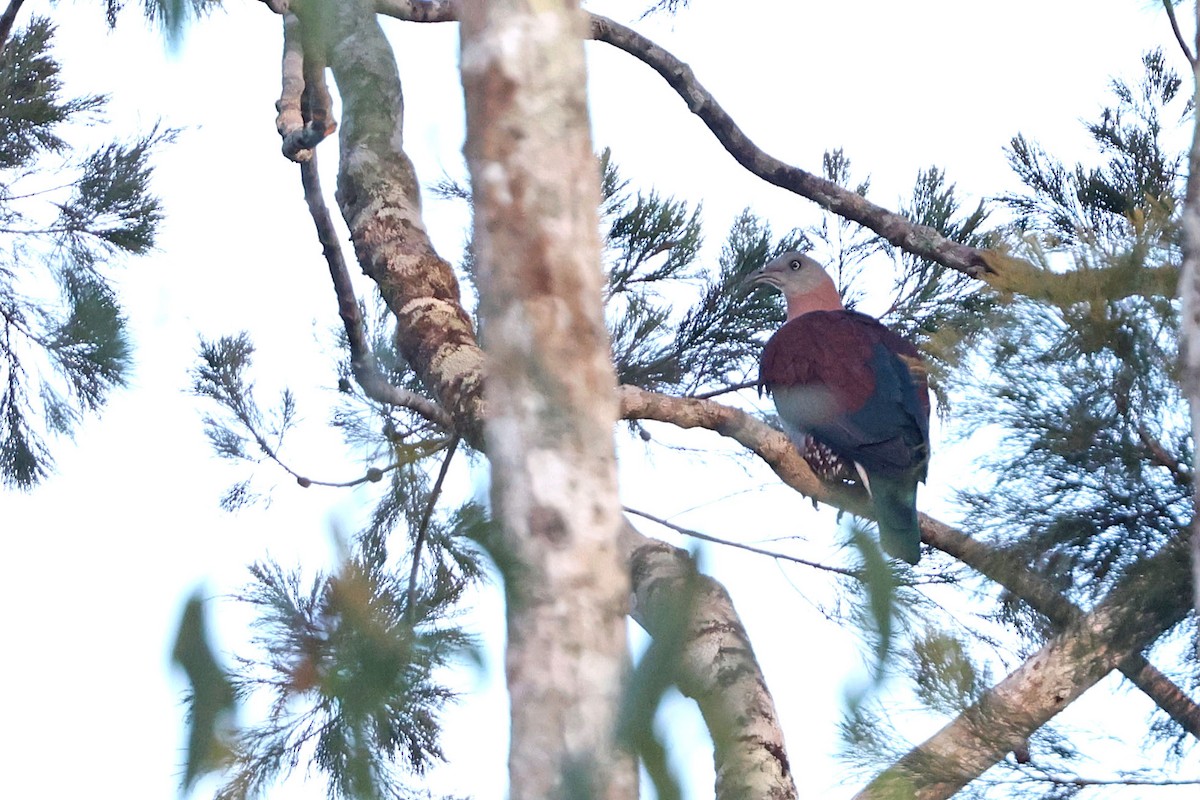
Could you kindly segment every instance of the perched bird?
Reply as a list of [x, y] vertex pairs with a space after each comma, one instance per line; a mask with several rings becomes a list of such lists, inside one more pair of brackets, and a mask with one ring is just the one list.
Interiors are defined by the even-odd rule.
[[883, 547], [890, 554], [915, 565], [920, 560], [920, 537], [915, 503], [917, 484], [925, 480], [929, 451], [929, 399], [926, 372], [917, 349], [871, 316], [845, 309], [833, 281], [817, 261], [794, 250], [779, 256], [751, 276], [752, 283], [769, 285], [785, 295], [788, 320], [767, 342], [761, 358], [759, 388], [771, 394], [786, 431], [803, 454], [810, 438], [841, 458], [853, 463], [871, 497]]

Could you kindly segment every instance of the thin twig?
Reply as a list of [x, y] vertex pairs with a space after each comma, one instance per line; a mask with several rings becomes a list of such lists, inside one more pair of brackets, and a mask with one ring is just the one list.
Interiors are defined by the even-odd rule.
[[411, 622], [414, 615], [417, 577], [419, 569], [421, 552], [435, 505], [440, 493], [451, 461], [455, 453], [459, 440], [459, 435], [453, 434], [449, 442], [446, 455], [443, 461], [428, 500], [413, 546], [412, 559], [407, 594], [407, 613]]
[[718, 389], [707, 392], [690, 395], [689, 396], [696, 399], [711, 399], [715, 397], [749, 388], [755, 388], [760, 384], [756, 381], [749, 381], [731, 385]]
[[1170, 22], [1175, 37], [1189, 63], [1195, 66], [1197, 61], [1186, 41], [1183, 36], [1174, 11], [1172, 0], [1163, 0], [1163, 4]]
[[1150, 453], [1152, 462], [1169, 470], [1181, 486], [1192, 486], [1193, 474], [1188, 470], [1154, 437], [1150, 435], [1143, 425], [1139, 424], [1137, 428], [1139, 438]]
[[1024, 774], [1008, 779], [996, 779], [985, 781], [991, 785], [1026, 785], [1032, 783], [1047, 783], [1057, 786], [1075, 787], [1079, 788], [1097, 786], [1183, 786], [1200, 784], [1200, 778], [1192, 779], [1178, 779], [1164, 778], [1160, 779], [1131, 777], [1123, 778], [1090, 778], [1079, 776], [1055, 775], [1040, 769], [1034, 774]]
[[236, 414], [237, 418], [250, 432], [259, 448], [267, 458], [295, 479], [303, 489], [314, 485], [335, 488], [348, 488], [371, 482], [378, 482], [386, 474], [398, 468], [403, 462], [396, 462], [382, 468], [372, 467], [362, 476], [346, 481], [331, 481], [308, 478], [287, 464], [278, 454], [277, 450], [270, 445], [254, 425], [252, 420], [241, 414]]
[[623, 510], [627, 513], [649, 520], [683, 535], [735, 548], [781, 560], [799, 564], [824, 571], [831, 572], [860, 580], [864, 576], [857, 570], [832, 566], [804, 559], [779, 552], [731, 541], [683, 527], [643, 511], [624, 506]]
[[295, 478], [298, 484], [305, 488], [313, 485], [334, 488], [348, 488], [371, 482], [378, 482], [385, 474], [401, 467], [401, 462], [397, 462], [382, 468], [370, 468], [365, 475], [348, 481], [337, 482], [312, 479], [303, 476], [294, 471], [281, 461], [273, 458], [276, 463]]
[[41, 196], [67, 188], [71, 188], [75, 186], [75, 182], [74, 181], [22, 194], [12, 194], [6, 195], [5, 199], [7, 202]]

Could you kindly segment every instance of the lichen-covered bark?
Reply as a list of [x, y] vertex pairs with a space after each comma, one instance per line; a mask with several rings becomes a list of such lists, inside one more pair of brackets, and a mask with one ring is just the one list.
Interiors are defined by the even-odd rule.
[[1131, 653], [1139, 652], [1156, 639], [1162, 631], [1184, 619], [1191, 605], [1184, 587], [1188, 584], [1187, 536], [1180, 536], [1138, 567], [1137, 573], [1125, 579], [1097, 608], [1053, 638], [1009, 676], [987, 692], [977, 703], [870, 783], [856, 798], [871, 800], [900, 797], [927, 800], [947, 798], [1027, 741], [1030, 735], [1096, 683]]
[[461, 306], [458, 283], [449, 264], [435, 252], [422, 222], [418, 180], [402, 145], [403, 99], [395, 59], [375, 17], [373, 4], [362, 0], [328, 1], [327, 56], [341, 97], [340, 160], [337, 200], [349, 228], [359, 264], [374, 281], [397, 320], [398, 348], [443, 407], [449, 411], [464, 438], [478, 448], [482, 444], [483, 354], [477, 345], [471, 321]]
[[617, 493], [613, 428], [616, 418], [615, 376], [603, 314], [598, 220], [599, 174], [589, 135], [582, 37], [583, 18], [576, 2], [564, 1], [477, 0], [461, 4], [461, 67], [467, 110], [467, 146], [475, 212], [474, 242], [488, 369], [485, 445], [491, 466], [493, 512], [504, 530], [503, 545], [515, 566], [506, 573], [508, 632], [507, 667], [511, 706], [510, 796], [518, 800], [576, 796], [632, 800], [637, 794], [634, 760], [616, 747], [616, 722], [627, 662], [625, 628], [630, 581], [617, 538], [623, 524]]
[[[682, 692], [696, 701], [713, 739], [717, 800], [793, 800], [797, 792], [774, 702], [754, 654], [751, 643], [727, 592], [718, 582], [697, 573], [689, 554], [662, 542], [644, 537], [629, 525], [623, 535], [633, 577], [634, 594], [633, 617], [656, 639], [673, 636], [672, 626], [683, 626], [679, 643], [678, 686]], [[681, 611], [676, 619], [664, 618], [664, 609]]]

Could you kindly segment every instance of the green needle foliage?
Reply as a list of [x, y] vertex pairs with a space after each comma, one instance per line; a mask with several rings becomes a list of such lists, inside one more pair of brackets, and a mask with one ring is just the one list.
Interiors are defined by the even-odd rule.
[[265, 693], [271, 702], [265, 721], [243, 729], [235, 739], [227, 782], [216, 796], [222, 800], [238, 800], [262, 796], [274, 780], [286, 776], [307, 757], [327, 777], [329, 798], [406, 798], [420, 793], [406, 788], [405, 774], [420, 774], [433, 761], [443, 758], [438, 742], [438, 716], [455, 694], [438, 680], [436, 671], [458, 660], [471, 643], [468, 637], [446, 620], [458, 594], [446, 592], [435, 602], [409, 607], [407, 585], [378, 551], [348, 559], [336, 574], [320, 574], [306, 585], [299, 575], [266, 562], [251, 567], [255, 582], [239, 597], [257, 610], [259, 656], [240, 659], [233, 681], [241, 701]]
[[1017, 229], [1039, 233], [1055, 248], [1083, 242], [1114, 241], [1134, 234], [1138, 219], [1151, 209], [1169, 218], [1179, 199], [1179, 180], [1185, 166], [1185, 155], [1163, 142], [1163, 134], [1171, 132], [1168, 123], [1180, 124], [1194, 113], [1190, 102], [1179, 93], [1183, 80], [1168, 67], [1161, 51], [1157, 50], [1145, 55], [1143, 79], [1135, 88], [1118, 79], [1111, 86], [1115, 103], [1102, 111], [1099, 119], [1086, 126], [1105, 161], [1096, 167], [1077, 163], [1071, 167], [1052, 157], [1022, 135], [1014, 136], [1009, 153], [1010, 164], [1029, 190], [1004, 198], [1016, 213]]
[[[1034, 573], [1085, 610], [1167, 544], [1187, 534], [1193, 519], [1193, 450], [1188, 411], [1176, 381], [1179, 309], [1173, 295], [1180, 261], [1178, 211], [1183, 205], [1184, 154], [1168, 144], [1174, 132], [1167, 121], [1189, 122], [1194, 109], [1179, 92], [1181, 82], [1156, 51], [1145, 56], [1143, 79], [1135, 86], [1114, 80], [1111, 102], [1087, 128], [1095, 144], [1095, 163], [1066, 165], [1023, 136], [1014, 136], [1008, 158], [1025, 189], [1002, 199], [1013, 220], [1006, 239], [1017, 253], [1037, 265], [1013, 295], [949, 285], [946, 295], [957, 300], [914, 328], [927, 351], [949, 356], [943, 380], [955, 400], [953, 422], [962, 429], [996, 438], [969, 488], [961, 492], [965, 530], [1002, 550], [1021, 569]], [[1017, 631], [1027, 655], [1055, 631], [1049, 621], [1019, 599], [991, 589], [997, 601], [992, 614], [963, 632], [932, 627], [911, 641], [904, 657], [918, 702], [942, 719], [953, 716], [983, 695], [996, 665], [999, 642], [979, 631]], [[1080, 793], [1086, 784], [1053, 779], [1071, 775], [1080, 758], [1062, 729], [1045, 726], [996, 771], [1021, 797], [1064, 798]], [[869, 773], [885, 766], [910, 747], [880, 702], [855, 708], [843, 727], [846, 762]], [[1147, 655], [1188, 693], [1200, 687], [1200, 669], [1195, 652], [1196, 620], [1191, 616], [1166, 633]], [[1146, 733], [1177, 758], [1194, 751], [1194, 739], [1156, 708]], [[938, 174], [924, 174], [916, 218], [935, 219], [942, 208]], [[947, 279], [906, 258], [915, 286], [931, 286]], [[957, 230], [961, 241], [979, 235], [976, 212]], [[1164, 591], [1177, 595], [1188, 590], [1171, 576], [1162, 575]], [[964, 790], [964, 796], [990, 797], [986, 781]]]
[[[382, 487], [372, 519], [351, 545], [351, 554], [335, 574], [319, 574], [310, 580], [271, 561], [252, 566], [253, 583], [238, 597], [255, 610], [258, 654], [239, 658], [233, 677], [238, 702], [245, 708], [268, 707], [265, 715], [236, 731], [221, 770], [225, 781], [217, 796], [229, 800], [259, 797], [305, 762], [325, 777], [329, 798], [399, 798], [419, 795], [409, 780], [443, 757], [439, 744], [439, 713], [454, 697], [439, 679], [440, 670], [470, 654], [470, 639], [452, 623], [466, 592], [486, 576], [480, 551], [491, 536], [490, 523], [481, 507], [469, 501], [450, 512], [433, 513], [436, 500], [430, 474], [447, 443], [402, 409], [383, 408], [354, 391], [346, 364], [342, 364], [336, 424], [371, 464], [391, 460], [385, 467], [372, 466], [358, 482], [376, 482]], [[245, 333], [200, 344], [200, 363], [194, 371], [194, 391], [219, 409], [205, 417], [206, 433], [219, 456], [246, 463], [272, 462], [306, 487], [315, 483], [286, 464], [282, 445], [298, 419], [294, 397], [285, 389], [276, 410], [261, 407], [252, 377], [254, 347]], [[381, 369], [393, 379], [414, 380], [389, 344], [375, 344]], [[229, 511], [260, 498], [247, 479], [236, 484], [221, 502]], [[406, 558], [392, 561], [388, 552], [399, 539]]]
[[[1177, 312], [1156, 270], [1179, 262], [1175, 225], [1181, 161], [1159, 143], [1178, 84], [1151, 55], [1142, 87], [1113, 84], [1117, 101], [1091, 130], [1103, 160], [1097, 168], [1066, 167], [1021, 137], [1012, 140], [1013, 169], [1030, 191], [1003, 199], [1012, 223], [996, 230], [983, 203], [967, 208], [944, 172], [934, 166], [918, 174], [904, 214], [956, 240], [980, 247], [1007, 246], [1040, 264], [1012, 296], [896, 250], [870, 233], [828, 215], [779, 237], [748, 209], [734, 220], [716, 259], [704, 261], [700, 208], [660, 192], [633, 190], [606, 152], [601, 156], [608, 322], [620, 381], [680, 396], [728, 390], [755, 378], [762, 343], [785, 317], [778, 294], [747, 289], [746, 277], [783, 250], [806, 250], [831, 267], [849, 304], [878, 300], [866, 286], [892, 285], [885, 320], [924, 350], [943, 409], [954, 398], [954, 422], [1000, 435], [987, 472], [964, 497], [970, 532], [1002, 548], [1085, 607], [1188, 523], [1191, 462], [1187, 417], [1173, 379]], [[482, 509], [472, 504], [432, 514], [445, 434], [405, 409], [384, 407], [362, 395], [345, 360], [337, 371], [340, 405], [333, 422], [371, 465], [366, 479], [379, 482], [378, 504], [343, 570], [359, 596], [381, 598], [351, 615], [338, 606], [337, 578], [322, 577], [306, 589], [275, 564], [256, 567], [257, 587], [244, 596], [260, 613], [259, 646], [267, 656], [242, 663], [242, 699], [265, 691], [274, 698], [267, 721], [247, 728], [231, 764], [226, 797], [253, 796], [307, 758], [328, 777], [331, 796], [393, 796], [437, 754], [436, 709], [450, 698], [435, 688], [419, 636], [460, 636], [447, 622], [471, 585], [482, 578], [481, 549], [508, 580], [517, 579]], [[910, 746], [890, 722], [882, 699], [897, 690], [891, 667], [904, 663], [914, 699], [932, 715], [951, 715], [982, 696], [1012, 644], [1004, 629], [1016, 627], [1026, 649], [1043, 642], [1049, 623], [1017, 600], [997, 595], [994, 615], [926, 629], [923, 619], [957, 622], [916, 585], [943, 584], [954, 593], [961, 576], [936, 564], [898, 573], [881, 558], [873, 537], [853, 532], [863, 578], [844, 583], [834, 615], [862, 633], [872, 686], [850, 697], [843, 733], [851, 765], [872, 771]], [[205, 420], [215, 449], [237, 459], [277, 461], [292, 408], [264, 414], [253, 400], [249, 341], [236, 337], [204, 346], [196, 387], [223, 409]], [[366, 315], [375, 361], [392, 384], [422, 393], [412, 371], [394, 351], [386, 315]], [[625, 722], [665, 795], [677, 789], [664, 760], [669, 744], [649, 734], [649, 714]], [[632, 703], [643, 711], [656, 707], [671, 648], [657, 648], [639, 671]], [[1057, 730], [1043, 727], [1028, 746], [1056, 766], [1076, 756]], [[866, 195], [871, 181], [856, 179], [844, 152], [826, 153], [824, 177]], [[1179, 732], [1166, 722], [1154, 728], [1165, 739]], [[464, 189], [447, 183], [445, 196], [467, 197]], [[402, 549], [404, 570], [385, 556]], [[1175, 676], [1186, 686], [1196, 685], [1195, 674]]]
[[1074, 589], [1075, 600], [1083, 602], [1106, 590], [1132, 566], [1184, 530], [1191, 520], [1191, 445], [1186, 406], [1176, 381], [1178, 310], [1172, 296], [1156, 289], [1154, 272], [1175, 269], [1180, 260], [1176, 213], [1182, 202], [1184, 159], [1164, 148], [1162, 119], [1188, 111], [1177, 93], [1180, 81], [1156, 51], [1144, 57], [1145, 77], [1136, 89], [1114, 81], [1114, 102], [1089, 129], [1103, 160], [1097, 167], [1067, 166], [1034, 148], [1021, 136], [1014, 138], [1010, 158], [1029, 192], [1008, 198], [1026, 242], [1022, 250], [1044, 266], [1029, 282], [1052, 281], [1067, 268], [1076, 282], [1043, 300], [1015, 299], [996, 308], [988, 322], [994, 333], [978, 355], [993, 368], [973, 373], [983, 377], [965, 405], [964, 417], [970, 425], [1001, 425], [1006, 441], [990, 463], [994, 484], [965, 494], [973, 525], [1032, 566]]
[[[988, 332], [987, 316], [996, 301], [992, 293], [984, 290], [978, 281], [934, 262], [902, 252], [894, 302], [886, 317], [888, 324], [922, 349], [929, 370], [931, 386], [943, 407], [949, 407], [949, 397], [942, 386], [966, 352]], [[983, 228], [989, 213], [981, 201], [970, 214], [964, 215], [953, 184], [948, 184], [945, 174], [935, 166], [918, 174], [910, 200], [901, 209], [903, 214], [918, 224], [927, 225], [948, 238], [974, 247], [987, 248], [997, 246], [1000, 237], [997, 232]]]
[[700, 208], [691, 211], [686, 203], [654, 192], [630, 192], [607, 150], [602, 156], [603, 224], [607, 226], [605, 241], [609, 282], [607, 308], [617, 378], [623, 383], [675, 394], [692, 394], [741, 382], [756, 372], [763, 333], [784, 321], [780, 299], [767, 292], [750, 293], [745, 279], [774, 255], [793, 249], [807, 249], [807, 239], [796, 230], [776, 239], [769, 226], [747, 210], [734, 221], [714, 269], [698, 263], [701, 240]]
[[85, 415], [100, 410], [112, 389], [124, 384], [132, 355], [123, 312], [102, 270], [125, 255], [144, 255], [152, 249], [162, 216], [158, 200], [150, 191], [153, 148], [170, 138], [170, 132], [155, 130], [130, 142], [109, 142], [87, 152], [68, 143], [66, 127], [95, 121], [106, 102], [102, 96], [63, 97], [58, 63], [51, 54], [54, 28], [48, 20], [35, 17], [24, 30], [15, 32], [0, 48], [0, 483], [22, 489], [31, 488], [52, 470], [49, 436], [70, 436]]

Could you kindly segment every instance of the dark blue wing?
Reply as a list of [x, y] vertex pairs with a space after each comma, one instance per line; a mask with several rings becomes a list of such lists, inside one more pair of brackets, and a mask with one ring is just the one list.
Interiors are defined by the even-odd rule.
[[909, 365], [920, 363], [916, 349], [873, 318], [851, 311], [809, 312], [787, 322], [765, 346], [760, 373], [760, 383], [772, 393], [780, 416], [792, 435], [808, 433], [841, 456], [871, 471], [909, 471], [923, 465], [928, 456], [928, 425], [929, 403], [923, 371], [915, 374]]
[[906, 472], [920, 467], [920, 478], [924, 479], [924, 465], [928, 457], [928, 417], [920, 402], [918, 392], [908, 365], [879, 341], [872, 348], [870, 368], [874, 378], [874, 387], [857, 410], [842, 414], [822, 424], [814, 425], [810, 433], [842, 456], [859, 464], [869, 473], [884, 472]]

